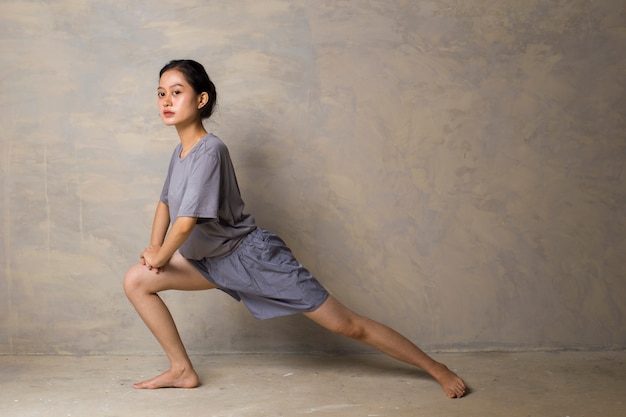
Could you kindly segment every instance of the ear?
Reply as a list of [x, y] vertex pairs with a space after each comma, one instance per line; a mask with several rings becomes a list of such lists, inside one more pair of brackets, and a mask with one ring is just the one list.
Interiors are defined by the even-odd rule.
[[198, 109], [200, 109], [205, 106], [208, 102], [209, 100], [209, 96], [207, 92], [202, 92], [202, 93], [198, 95]]

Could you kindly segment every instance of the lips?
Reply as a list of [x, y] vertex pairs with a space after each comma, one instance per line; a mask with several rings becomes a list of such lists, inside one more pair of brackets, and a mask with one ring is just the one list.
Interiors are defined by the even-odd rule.
[[163, 111], [163, 117], [164, 117], [168, 118], [174, 116], [174, 112], [168, 111]]

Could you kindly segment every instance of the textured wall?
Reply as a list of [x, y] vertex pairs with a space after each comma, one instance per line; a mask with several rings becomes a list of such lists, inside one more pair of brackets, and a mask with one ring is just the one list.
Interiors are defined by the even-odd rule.
[[[368, 1], [190, 0], [115, 2], [92, 0], [0, 1], [0, 353], [120, 353], [156, 352], [160, 350], [122, 293], [122, 276], [148, 242], [152, 217], [176, 133], [160, 123], [155, 105], [158, 69], [171, 58], [191, 57], [204, 63], [217, 84], [221, 108], [209, 128], [230, 145], [245, 200], [260, 224], [281, 234], [300, 258], [338, 298], [358, 311], [392, 325], [427, 349], [551, 348], [626, 348], [626, 121], [626, 11], [623, 1], [481, 0]], [[165, 294], [191, 352], [248, 351], [357, 350], [364, 348], [322, 331], [301, 316], [256, 322], [241, 305], [216, 292]]]

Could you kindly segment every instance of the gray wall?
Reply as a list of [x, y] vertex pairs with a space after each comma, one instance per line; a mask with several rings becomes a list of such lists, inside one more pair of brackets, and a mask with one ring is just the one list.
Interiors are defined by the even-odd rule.
[[[626, 12], [623, 0], [554, 2], [549, 0], [485, 1], [284, 1], [179, 0], [124, 2], [67, 0], [51, 1], [1, 1], [0, 6], [0, 353], [133, 354], [161, 351], [121, 292], [122, 276], [148, 242], [152, 217], [177, 132], [161, 124], [155, 105], [158, 69], [171, 58], [191, 57], [204, 63], [219, 88], [220, 109], [208, 128], [223, 138], [231, 150], [246, 203], [261, 225], [280, 233], [297, 255], [339, 299], [356, 310], [395, 327], [428, 350], [626, 348], [626, 165]], [[258, 322], [243, 307], [218, 291], [164, 294], [191, 352], [362, 351], [362, 346], [327, 333], [300, 316]]]

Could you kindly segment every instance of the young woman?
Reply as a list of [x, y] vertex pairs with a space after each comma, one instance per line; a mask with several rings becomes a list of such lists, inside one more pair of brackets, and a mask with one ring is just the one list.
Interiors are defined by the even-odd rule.
[[244, 206], [227, 148], [218, 138], [205, 130], [202, 120], [211, 117], [216, 101], [216, 89], [202, 65], [192, 60], [176, 60], [169, 63], [161, 70], [157, 92], [160, 115], [166, 125], [175, 126], [180, 140], [171, 158], [168, 172], [156, 210], [149, 245], [140, 256], [140, 262], [129, 269], [124, 278], [124, 289], [130, 301], [164, 350], [170, 362], [170, 370], [151, 379], [135, 384], [134, 388], [197, 387], [199, 381], [168, 309], [157, 293], [166, 290], [203, 290], [219, 288], [244, 303], [255, 317], [261, 319], [290, 314], [301, 313], [327, 329], [370, 345], [392, 357], [423, 369], [439, 383], [447, 397], [458, 398], [465, 394], [465, 383], [444, 365], [434, 360], [406, 338], [389, 327], [354, 313], [330, 295], [310, 273], [298, 262], [282, 240], [274, 234], [255, 225], [253, 217], [244, 213]]

